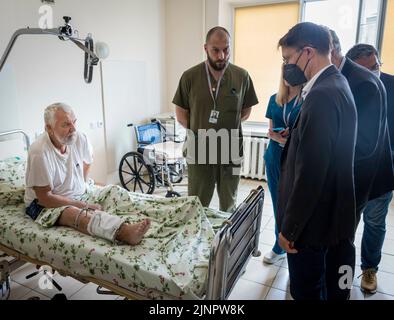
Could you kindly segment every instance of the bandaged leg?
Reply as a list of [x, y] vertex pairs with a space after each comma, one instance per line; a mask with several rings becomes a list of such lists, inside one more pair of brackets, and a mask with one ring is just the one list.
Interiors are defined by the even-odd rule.
[[150, 219], [145, 219], [140, 222], [131, 224], [125, 221], [121, 218], [102, 211], [96, 211], [84, 209], [80, 209], [75, 207], [69, 207], [64, 209], [60, 217], [57, 221], [58, 225], [71, 227], [85, 234], [91, 235], [106, 239], [114, 242], [115, 240], [132, 245], [140, 243], [150, 226]]
[[87, 226], [87, 230], [90, 235], [96, 236], [114, 242], [116, 238], [117, 232], [120, 228], [124, 221], [120, 217], [112, 215], [102, 211], [94, 211], [91, 216], [90, 220]]

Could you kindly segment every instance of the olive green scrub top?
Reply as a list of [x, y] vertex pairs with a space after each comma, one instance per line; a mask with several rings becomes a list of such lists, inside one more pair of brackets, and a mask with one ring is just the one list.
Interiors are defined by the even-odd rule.
[[[183, 73], [177, 90], [173, 100], [174, 104], [189, 111], [188, 128], [188, 134], [187, 139], [190, 140], [190, 134], [194, 134], [197, 147], [197, 141], [202, 138], [198, 131], [200, 129], [214, 129], [216, 132], [222, 129], [227, 130], [230, 138], [231, 129], [238, 129], [238, 134], [239, 139], [236, 145], [238, 149], [239, 159], [230, 159], [230, 164], [235, 163], [241, 160], [243, 155], [242, 144], [241, 110], [252, 107], [258, 103], [252, 80], [246, 70], [229, 63], [220, 82], [219, 93], [216, 102], [216, 111], [220, 111], [217, 123], [210, 123], [209, 119], [214, 108], [214, 104], [212, 96], [210, 92], [205, 63], [203, 62]], [[222, 163], [221, 156], [221, 152], [222, 148], [226, 148], [231, 156], [231, 139], [227, 142], [218, 138], [217, 149], [219, 165]], [[209, 71], [214, 97], [216, 96], [216, 90], [217, 82]], [[208, 141], [206, 150], [207, 156], [206, 162], [208, 163], [209, 159], [209, 144]], [[195, 155], [196, 164], [198, 153], [196, 148]], [[227, 164], [226, 159], [222, 164]]]

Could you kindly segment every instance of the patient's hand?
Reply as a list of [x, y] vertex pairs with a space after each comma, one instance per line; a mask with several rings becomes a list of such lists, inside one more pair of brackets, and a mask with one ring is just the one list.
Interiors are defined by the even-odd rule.
[[88, 202], [80, 201], [78, 202], [81, 204], [75, 206], [79, 207], [77, 208], [83, 209], [87, 208], [93, 210], [102, 210], [102, 206], [98, 204], [89, 204]]
[[102, 210], [102, 206], [98, 204], [88, 204], [87, 202], [87, 206], [89, 209], [96, 210]]

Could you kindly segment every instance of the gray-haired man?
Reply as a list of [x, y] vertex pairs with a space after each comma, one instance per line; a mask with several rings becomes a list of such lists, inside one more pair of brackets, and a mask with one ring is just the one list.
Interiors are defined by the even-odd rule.
[[116, 240], [133, 245], [138, 244], [150, 227], [150, 220], [146, 219], [141, 222], [130, 224], [120, 217], [101, 211], [101, 206], [95, 203], [96, 199], [84, 197], [86, 190], [85, 182], [90, 166], [93, 161], [91, 148], [87, 138], [84, 134], [76, 131], [76, 118], [72, 108], [62, 103], [56, 103], [46, 108], [44, 116], [46, 132], [41, 135], [32, 145], [29, 151], [26, 175], [26, 191], [25, 195], [26, 213], [39, 224], [48, 227], [56, 224], [73, 228], [83, 233], [114, 241]]

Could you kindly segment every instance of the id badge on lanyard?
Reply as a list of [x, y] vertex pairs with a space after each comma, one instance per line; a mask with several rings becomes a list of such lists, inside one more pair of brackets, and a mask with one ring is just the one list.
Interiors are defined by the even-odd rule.
[[216, 124], [218, 121], [220, 112], [215, 109], [217, 109], [217, 105], [216, 102], [219, 94], [220, 86], [221, 81], [223, 77], [223, 74], [219, 79], [217, 84], [217, 88], [214, 97], [212, 85], [209, 73], [207, 62], [205, 64], [207, 77], [210, 94], [213, 101], [213, 107], [211, 111], [209, 119], [209, 123]]
[[297, 96], [290, 110], [288, 115], [286, 117], [287, 109], [287, 103], [284, 104], [283, 111], [283, 118], [286, 128], [289, 127], [289, 123], [290, 117], [292, 113], [293, 109], [297, 106], [298, 99], [299, 100]]
[[213, 110], [212, 109], [209, 119], [209, 123], [216, 124], [218, 122], [219, 116], [219, 111]]

